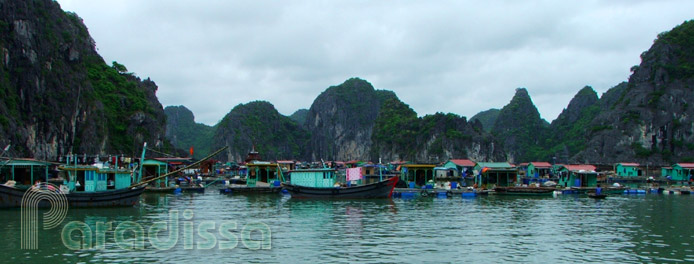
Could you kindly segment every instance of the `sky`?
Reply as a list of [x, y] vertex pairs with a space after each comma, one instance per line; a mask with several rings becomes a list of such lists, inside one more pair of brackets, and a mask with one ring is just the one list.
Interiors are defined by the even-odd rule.
[[158, 84], [157, 96], [163, 105], [184, 105], [194, 113], [197, 122], [214, 125], [236, 105], [257, 100], [270, 101], [284, 116], [302, 108], [308, 109], [321, 92], [352, 77], [366, 79], [377, 89], [392, 90], [421, 116], [438, 112], [448, 112], [470, 117], [481, 111], [506, 105], [519, 87], [526, 87], [542, 118], [553, 121], [581, 88], [589, 84], [600, 94], [628, 78], [632, 66], [640, 63], [639, 55], [650, 47], [658, 34], [694, 18], [694, 1], [552, 1], [378, 1], [342, 0], [321, 1], [141, 0], [57, 0], [64, 10], [77, 13], [85, 22], [100, 54], [108, 62], [117, 61], [142, 78], [150, 78]]

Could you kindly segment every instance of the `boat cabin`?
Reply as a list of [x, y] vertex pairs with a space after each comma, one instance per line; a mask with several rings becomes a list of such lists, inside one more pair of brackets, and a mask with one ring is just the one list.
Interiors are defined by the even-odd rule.
[[304, 169], [291, 171], [291, 184], [300, 186], [320, 188], [333, 188], [337, 181], [336, 170], [331, 168], [318, 168], [316, 169]]
[[10, 159], [0, 161], [0, 184], [11, 180], [16, 182], [16, 185], [23, 185], [30, 186], [37, 180], [47, 182], [49, 178], [49, 168], [56, 164], [49, 162], [32, 159]]
[[282, 172], [281, 168], [277, 163], [263, 162], [255, 162], [246, 164], [247, 168], [247, 172], [246, 183], [248, 187], [262, 187], [273, 185], [279, 186], [279, 182], [284, 181]]
[[363, 183], [368, 184], [375, 183], [387, 179], [394, 176], [390, 171], [387, 166], [380, 164], [367, 164], [362, 167], [363, 175]]
[[598, 175], [596, 171], [596, 167], [592, 165], [563, 165], [559, 172], [559, 181], [558, 185], [564, 187], [597, 187], [597, 179]]
[[[131, 171], [123, 169], [104, 168], [97, 171], [97, 174], [105, 175], [106, 181], [106, 190], [128, 188], [132, 183], [132, 175]], [[100, 186], [97, 190], [102, 189]]]

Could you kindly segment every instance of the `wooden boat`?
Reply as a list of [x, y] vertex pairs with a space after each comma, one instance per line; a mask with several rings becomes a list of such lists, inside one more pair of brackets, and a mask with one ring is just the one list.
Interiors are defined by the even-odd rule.
[[310, 187], [297, 185], [293, 185], [288, 183], [282, 183], [283, 187], [291, 194], [292, 198], [333, 198], [352, 199], [375, 198], [389, 198], [392, 196], [392, 192], [398, 180], [397, 176], [380, 182], [360, 186], [348, 187]]
[[588, 197], [590, 198], [597, 199], [605, 199], [607, 196], [607, 194], [600, 194], [592, 193], [588, 193]]
[[[133, 206], [139, 203], [141, 193], [144, 191], [144, 187], [134, 187], [128, 188], [95, 192], [72, 192], [64, 195], [70, 208], [83, 207], [106, 207]], [[13, 208], [22, 206], [22, 200], [28, 189], [22, 189], [0, 185], [0, 208]], [[44, 199], [38, 202], [38, 208], [49, 208], [51, 205], [48, 200]]]
[[335, 173], [335, 169], [324, 168], [322, 169], [313, 169], [297, 170], [291, 171], [291, 183], [282, 183], [282, 186], [291, 194], [292, 198], [328, 198], [351, 199], [378, 198], [390, 198], [398, 181], [398, 177], [394, 177], [378, 182], [364, 185], [349, 187], [335, 187], [336, 180]]
[[552, 196], [556, 188], [552, 187], [498, 187], [494, 188], [495, 194], [502, 195], [518, 195], [539, 196]]

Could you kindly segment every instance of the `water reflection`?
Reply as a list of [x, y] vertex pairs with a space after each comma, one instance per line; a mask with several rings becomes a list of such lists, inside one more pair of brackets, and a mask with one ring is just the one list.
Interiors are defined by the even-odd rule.
[[[243, 248], [243, 243], [231, 250], [186, 250], [180, 245], [165, 251], [156, 250], [146, 243], [145, 250], [134, 251], [124, 250], [113, 244], [113, 229], [106, 232], [107, 247], [102, 250], [67, 250], [61, 241], [60, 230], [41, 231], [40, 251], [24, 251], [19, 249], [19, 210], [3, 210], [0, 215], [3, 224], [0, 233], [5, 240], [1, 257], [6, 261], [43, 263], [47, 262], [218, 262], [222, 261], [263, 262], [326, 262], [349, 263], [412, 262], [614, 262], [638, 263], [643, 262], [694, 261], [694, 229], [690, 226], [694, 215], [694, 196], [634, 195], [615, 195], [603, 200], [590, 199], [583, 196], [567, 195], [554, 198], [510, 197], [494, 196], [465, 199], [459, 197], [447, 198], [363, 200], [300, 200], [281, 195], [221, 195], [211, 191], [205, 194], [144, 194], [140, 206], [128, 208], [70, 210], [66, 221], [82, 221], [92, 228], [99, 222], [121, 223], [129, 220], [147, 227], [156, 222], [168, 220], [170, 210], [190, 210], [193, 215], [189, 221], [196, 227], [203, 221], [214, 221], [217, 226], [223, 221], [235, 221], [238, 225], [236, 235], [244, 225], [259, 222], [270, 226], [272, 234], [272, 250], [254, 251]], [[194, 241], [201, 241], [201, 237], [195, 236]]]

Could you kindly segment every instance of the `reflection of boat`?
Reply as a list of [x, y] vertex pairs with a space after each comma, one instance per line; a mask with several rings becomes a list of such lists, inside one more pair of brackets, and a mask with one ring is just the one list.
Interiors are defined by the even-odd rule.
[[588, 193], [588, 197], [596, 199], [603, 199], [607, 197], [607, 196], [608, 195], [604, 194]]
[[166, 187], [159, 187], [147, 186], [145, 191], [147, 192], [158, 193], [174, 193], [178, 192], [189, 193], [204, 193], [205, 191], [205, 187], [195, 186], [184, 186], [178, 187], [174, 186]]
[[335, 173], [335, 169], [323, 168], [325, 169], [314, 169], [296, 170], [291, 172], [291, 183], [282, 183], [282, 186], [291, 194], [292, 198], [345, 198], [349, 199], [356, 198], [390, 198], [395, 186], [398, 181], [398, 177], [393, 177], [389, 179], [370, 184], [350, 187], [335, 186], [336, 180]]
[[495, 194], [502, 195], [535, 195], [540, 196], [544, 195], [551, 196], [556, 189], [557, 188], [551, 187], [498, 187], [494, 188]]

